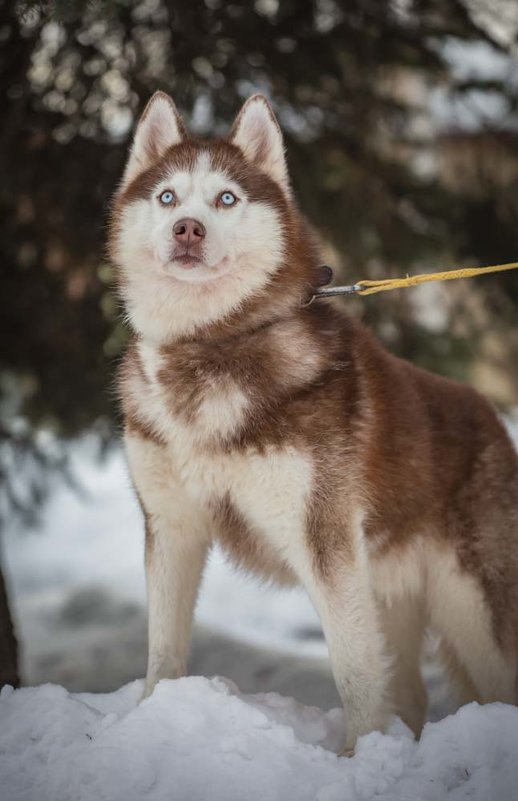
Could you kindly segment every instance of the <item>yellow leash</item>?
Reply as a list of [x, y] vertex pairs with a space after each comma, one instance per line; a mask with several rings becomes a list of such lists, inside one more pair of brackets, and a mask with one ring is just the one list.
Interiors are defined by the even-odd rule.
[[464, 268], [442, 272], [421, 274], [407, 277], [378, 280], [360, 280], [355, 285], [336, 287], [330, 287], [318, 289], [314, 296], [314, 299], [344, 294], [358, 294], [364, 296], [380, 292], [409, 287], [424, 283], [435, 281], [441, 281], [464, 278], [470, 278], [485, 274], [509, 270], [518, 268], [518, 262], [473, 268]]

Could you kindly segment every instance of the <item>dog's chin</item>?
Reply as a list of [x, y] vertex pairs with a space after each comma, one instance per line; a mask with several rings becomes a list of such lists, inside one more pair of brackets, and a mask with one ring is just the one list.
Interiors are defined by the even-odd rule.
[[188, 260], [184, 259], [178, 260], [174, 259], [162, 265], [163, 272], [168, 276], [181, 282], [193, 284], [205, 284], [219, 279], [229, 274], [230, 270], [230, 262], [225, 256], [222, 260], [214, 265], [210, 265], [199, 259]]

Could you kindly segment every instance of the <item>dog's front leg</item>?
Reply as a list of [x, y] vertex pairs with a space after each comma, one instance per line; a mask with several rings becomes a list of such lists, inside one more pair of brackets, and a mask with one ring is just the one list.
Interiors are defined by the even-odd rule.
[[306, 587], [319, 614], [329, 651], [333, 675], [344, 706], [347, 732], [343, 754], [352, 755], [358, 737], [375, 730], [383, 730], [390, 716], [390, 706], [387, 696], [387, 688], [389, 676], [389, 663], [384, 652], [384, 642], [378, 625], [377, 612], [366, 567], [361, 558], [348, 556], [342, 560], [336, 553], [330, 565], [313, 567]]
[[185, 674], [194, 606], [208, 548], [208, 527], [200, 511], [186, 496], [172, 466], [170, 456], [166, 449], [139, 438], [126, 437], [126, 447], [131, 471], [146, 521], [145, 561], [148, 602], [148, 663], [144, 697], [150, 694], [161, 678], [177, 678]]
[[198, 534], [191, 520], [180, 515], [173, 517], [163, 517], [150, 514], [146, 524], [146, 574], [148, 605], [148, 663], [144, 697], [150, 694], [159, 680], [163, 678], [176, 678], [185, 675], [194, 606], [207, 551], [207, 542]]

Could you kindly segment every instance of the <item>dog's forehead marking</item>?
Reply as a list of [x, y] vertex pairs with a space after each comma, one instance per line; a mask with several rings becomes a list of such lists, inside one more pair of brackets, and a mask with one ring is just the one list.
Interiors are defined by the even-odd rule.
[[166, 176], [160, 183], [161, 187], [171, 187], [182, 200], [194, 196], [211, 197], [216, 193], [226, 188], [237, 189], [237, 184], [222, 170], [214, 167], [209, 152], [203, 150], [197, 157], [194, 165], [191, 170], [171, 168]]

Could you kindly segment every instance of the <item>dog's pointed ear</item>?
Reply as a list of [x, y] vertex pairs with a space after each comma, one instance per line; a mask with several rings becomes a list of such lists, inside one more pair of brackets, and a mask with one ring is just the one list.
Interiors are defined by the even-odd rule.
[[188, 137], [185, 128], [173, 100], [165, 92], [157, 91], [149, 101], [138, 123], [122, 181], [122, 186], [125, 187], [141, 173], [162, 157], [171, 146], [178, 144]]
[[286, 194], [290, 193], [288, 172], [285, 157], [282, 133], [273, 111], [267, 99], [263, 95], [257, 94], [251, 97], [245, 102], [234, 123], [229, 136], [230, 142], [240, 148], [247, 160], [253, 163], [276, 182]]

